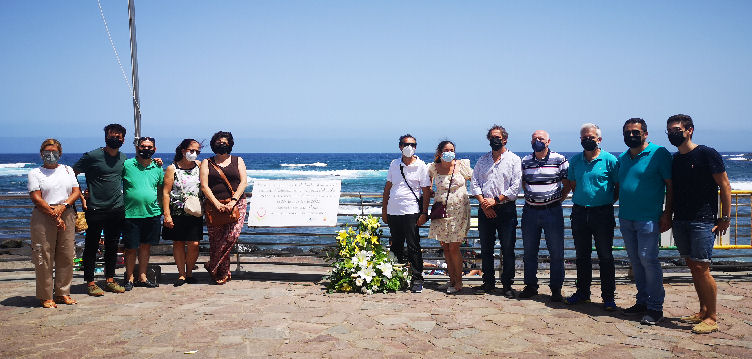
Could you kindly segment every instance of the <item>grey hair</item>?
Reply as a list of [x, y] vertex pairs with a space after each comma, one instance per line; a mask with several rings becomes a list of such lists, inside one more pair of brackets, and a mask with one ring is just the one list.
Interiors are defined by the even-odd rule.
[[595, 129], [596, 131], [597, 136], [600, 138], [602, 137], [601, 129], [596, 125], [592, 123], [586, 123], [582, 125], [580, 129], [580, 133], [582, 136], [583, 131], [590, 129]]

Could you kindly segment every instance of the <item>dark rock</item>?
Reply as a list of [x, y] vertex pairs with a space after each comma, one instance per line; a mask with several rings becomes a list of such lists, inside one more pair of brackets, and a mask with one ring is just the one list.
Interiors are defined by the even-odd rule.
[[23, 240], [19, 239], [9, 239], [0, 243], [0, 248], [6, 249], [9, 248], [21, 248], [23, 245]]

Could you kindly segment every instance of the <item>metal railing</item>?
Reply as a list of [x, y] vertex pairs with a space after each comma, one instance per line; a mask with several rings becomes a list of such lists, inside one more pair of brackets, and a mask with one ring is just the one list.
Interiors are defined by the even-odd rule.
[[[289, 254], [323, 256], [327, 249], [336, 246], [335, 236], [339, 228], [333, 227], [284, 227], [280, 228], [256, 227], [244, 227], [236, 252], [238, 262], [240, 255], [257, 252], [271, 254]], [[724, 252], [714, 254], [714, 259], [725, 258], [743, 258], [752, 266], [752, 191], [732, 191], [731, 225], [727, 234], [718, 238], [714, 248]], [[29, 222], [30, 212], [33, 207], [27, 195], [0, 195], [0, 238], [0, 242], [9, 239], [29, 240]], [[380, 218], [381, 193], [344, 192], [340, 197], [340, 209], [338, 216], [338, 227], [344, 227], [352, 223], [352, 216], [356, 214], [371, 214]], [[437, 241], [424, 238], [429, 225], [423, 225], [421, 229], [423, 248], [427, 253], [424, 258], [428, 260], [442, 258], [435, 253], [440, 247]], [[477, 228], [477, 217], [474, 213], [471, 220], [471, 228], [466, 238], [469, 244], [461, 248], [466, 252], [479, 251]], [[574, 251], [568, 215], [565, 215], [565, 260], [570, 261], [574, 260]], [[663, 235], [661, 249], [665, 251], [676, 251], [669, 233]], [[616, 260], [627, 258], [622, 245], [613, 245]], [[677, 253], [669, 253], [661, 259], [668, 262], [679, 257]], [[622, 242], [617, 222], [614, 238], [617, 243]], [[572, 205], [570, 199], [564, 201], [565, 214], [571, 209]], [[388, 227], [384, 225], [384, 234], [382, 238], [385, 242], [390, 238]], [[478, 206], [474, 198], [470, 196], [472, 210], [475, 214]], [[523, 205], [521, 200], [517, 202], [518, 218]], [[517, 241], [516, 252], [522, 252], [521, 241]], [[517, 230], [517, 239], [521, 238], [519, 224]], [[544, 245], [540, 254], [548, 254]], [[203, 244], [208, 237], [205, 232]], [[79, 239], [83, 235], [77, 234]], [[308, 247], [308, 251], [301, 250]]]

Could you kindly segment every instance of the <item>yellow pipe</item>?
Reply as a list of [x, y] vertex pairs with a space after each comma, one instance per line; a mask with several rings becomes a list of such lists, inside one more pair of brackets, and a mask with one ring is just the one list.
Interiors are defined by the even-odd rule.
[[752, 245], [720, 245], [712, 247], [715, 249], [752, 249]]

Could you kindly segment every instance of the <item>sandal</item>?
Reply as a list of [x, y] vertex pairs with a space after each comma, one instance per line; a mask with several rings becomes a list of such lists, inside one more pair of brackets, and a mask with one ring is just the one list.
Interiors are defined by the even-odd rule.
[[64, 296], [59, 296], [54, 299], [54, 302], [59, 304], [63, 304], [70, 305], [77, 304], [77, 301], [75, 300], [71, 297], [67, 295], [62, 295]]
[[57, 308], [57, 306], [54, 300], [50, 299], [46, 299], [48, 300], [41, 300], [41, 304], [43, 308]]

